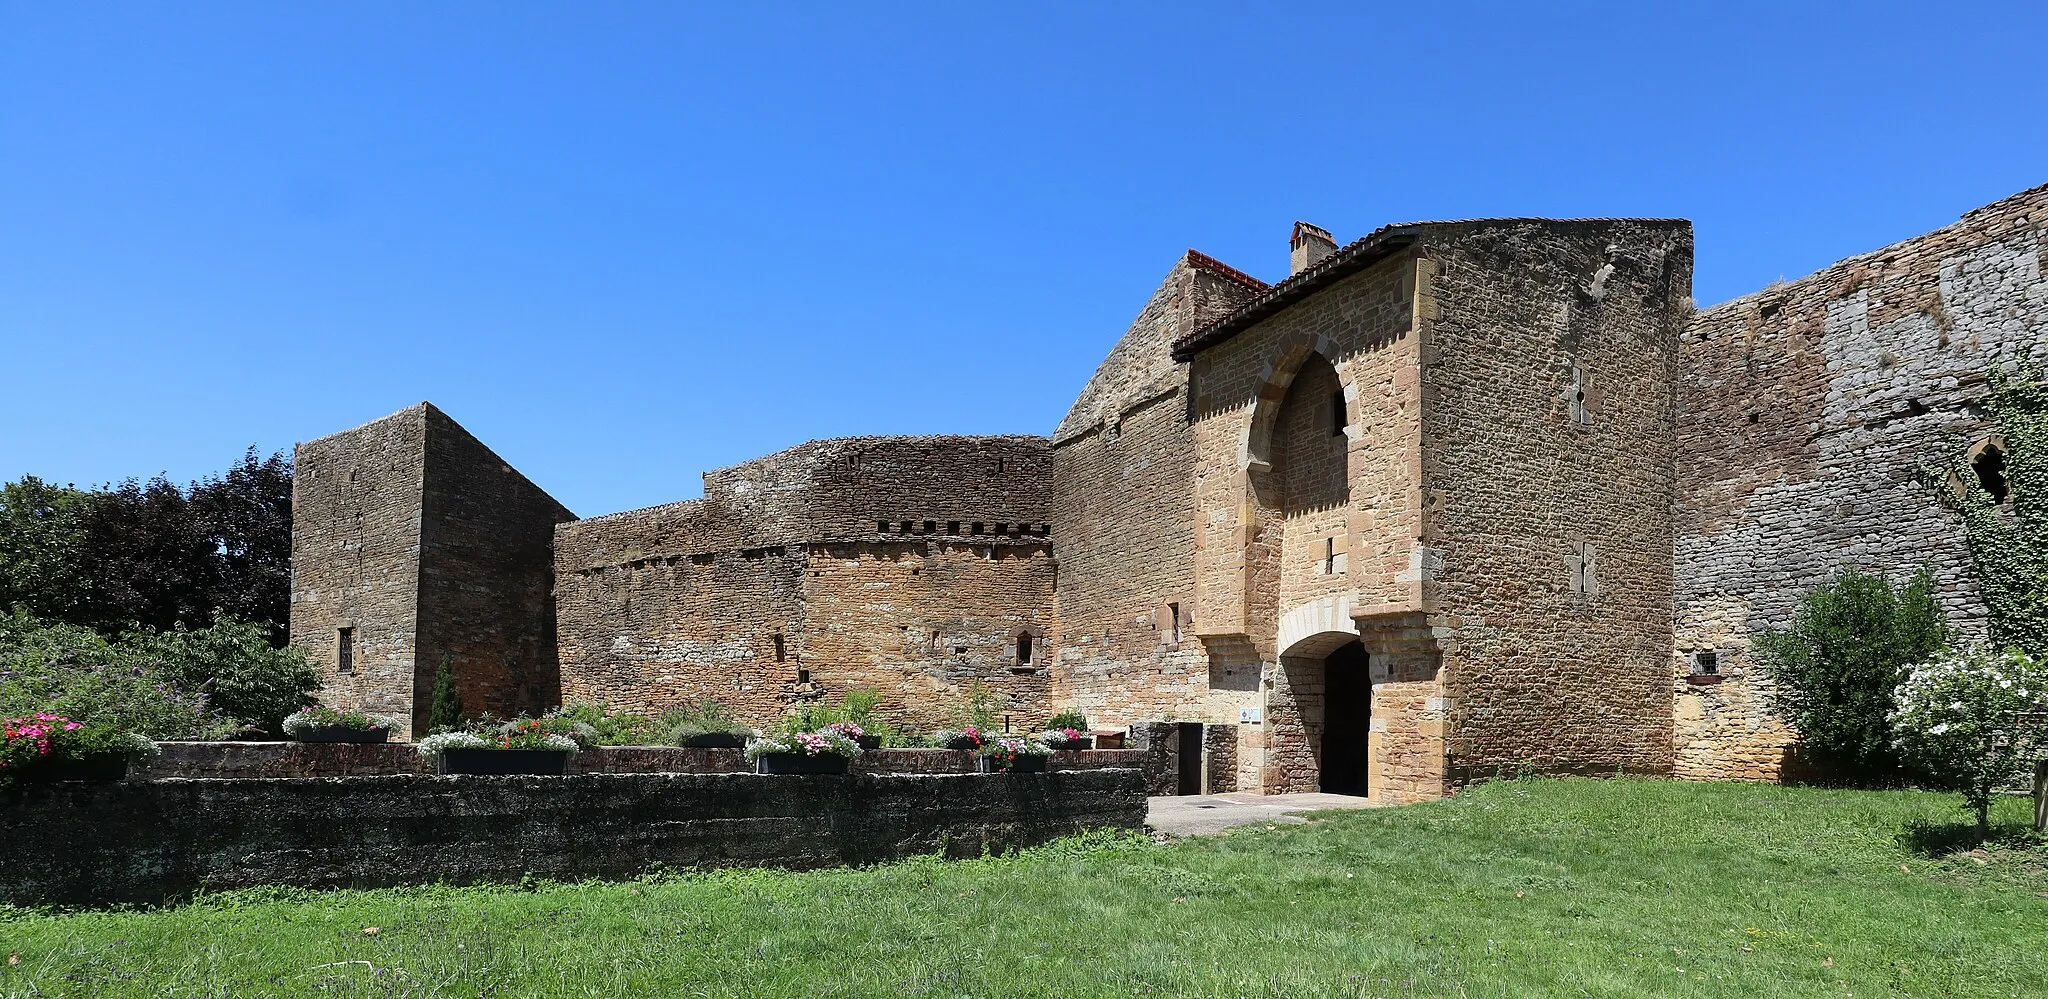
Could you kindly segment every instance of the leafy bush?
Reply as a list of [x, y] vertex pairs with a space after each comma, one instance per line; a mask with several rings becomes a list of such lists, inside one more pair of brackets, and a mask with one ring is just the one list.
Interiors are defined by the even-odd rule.
[[757, 739], [749, 742], [745, 750], [745, 758], [750, 762], [755, 762], [763, 755], [771, 753], [792, 753], [810, 756], [837, 755], [851, 759], [859, 757], [863, 751], [856, 741], [836, 731], [795, 732], [781, 737]]
[[1079, 711], [1067, 709], [1053, 716], [1047, 723], [1048, 729], [1073, 729], [1083, 733], [1088, 732], [1090, 727], [1087, 717]]
[[0, 714], [26, 716], [42, 712], [62, 715], [87, 725], [137, 733], [156, 739], [222, 739], [236, 731], [237, 723], [214, 707], [203, 690], [188, 689], [164, 671], [156, 657], [137, 655], [134, 645], [114, 643], [87, 627], [65, 624], [46, 624], [20, 614], [0, 617]]
[[1928, 660], [1947, 643], [1947, 619], [1934, 599], [1934, 581], [1924, 569], [1898, 589], [1884, 578], [1843, 567], [1831, 581], [1805, 594], [1787, 630], [1760, 633], [1752, 643], [1757, 664], [1774, 683], [1773, 708], [1796, 728], [1801, 755], [1832, 782], [1865, 786], [1894, 786], [1906, 777], [1905, 767], [1890, 730], [1893, 695], [1910, 666]]
[[274, 735], [281, 734], [283, 718], [314, 703], [314, 694], [320, 687], [319, 676], [298, 647], [276, 648], [269, 643], [269, 626], [222, 618], [213, 626], [195, 630], [175, 629], [161, 633], [141, 632], [124, 634], [119, 642], [132, 647], [135, 655], [150, 660], [153, 668], [181, 690], [206, 693], [213, 708], [248, 727]]
[[840, 711], [841, 720], [855, 724], [866, 730], [872, 731], [878, 727], [876, 712], [882, 704], [881, 695], [871, 687], [849, 687], [843, 698]]
[[0, 779], [8, 779], [43, 764], [62, 761], [78, 761], [101, 755], [119, 755], [133, 760], [154, 758], [159, 749], [152, 740], [107, 724], [88, 724], [56, 713], [41, 712], [28, 716], [0, 719]]
[[546, 717], [563, 719], [587, 726], [593, 733], [596, 744], [608, 746], [661, 744], [668, 729], [673, 723], [667, 715], [659, 719], [638, 713], [615, 711], [605, 704], [593, 702], [578, 702], [550, 712]]
[[287, 735], [298, 736], [307, 732], [330, 728], [342, 728], [357, 731], [367, 731], [379, 728], [392, 732], [402, 731], [403, 723], [393, 718], [368, 714], [357, 710], [331, 708], [318, 705], [292, 713], [283, 720], [282, 729]]
[[1913, 668], [1895, 691], [1895, 708], [1890, 717], [1899, 748], [1937, 784], [1960, 792], [1975, 813], [1979, 836], [1989, 833], [1989, 805], [1996, 790], [2022, 781], [2029, 764], [2048, 755], [2048, 678], [2048, 662], [2014, 649], [1996, 653], [1981, 644], [1963, 650], [1951, 651]]
[[955, 724], [961, 728], [973, 728], [989, 732], [1002, 724], [999, 717], [1001, 705], [998, 696], [984, 684], [977, 680], [970, 684], [965, 702], [955, 711]]
[[692, 738], [707, 735], [730, 735], [742, 737], [751, 737], [756, 734], [753, 728], [738, 721], [727, 706], [715, 700], [706, 699], [692, 705], [665, 713], [661, 720], [669, 725], [663, 741], [669, 745], [682, 745]]

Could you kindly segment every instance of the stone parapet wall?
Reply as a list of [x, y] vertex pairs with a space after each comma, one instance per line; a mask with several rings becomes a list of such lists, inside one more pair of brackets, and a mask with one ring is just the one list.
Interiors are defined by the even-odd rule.
[[[328, 743], [268, 742], [166, 742], [158, 759], [149, 766], [131, 771], [130, 781], [176, 778], [310, 778], [432, 773], [431, 765], [410, 745], [395, 743], [361, 745]], [[570, 758], [569, 772], [623, 774], [669, 773], [690, 774], [747, 773], [753, 769], [739, 749], [609, 746], [579, 752]], [[941, 749], [892, 749], [871, 750], [852, 762], [852, 771], [875, 774], [940, 774], [973, 772], [976, 767], [974, 754]], [[1049, 765], [1054, 770], [1150, 768], [1150, 755], [1139, 750], [1094, 750], [1054, 753]]]
[[320, 888], [515, 881], [527, 876], [556, 879], [629, 877], [654, 868], [773, 866], [800, 868], [869, 863], [931, 852], [964, 857], [1011, 849], [1090, 829], [1141, 829], [1145, 819], [1144, 776], [1132, 768], [1023, 775], [855, 775], [844, 777], [775, 777], [744, 774], [626, 774], [494, 778], [407, 776], [226, 780], [173, 779], [100, 785], [29, 785], [0, 791], [1, 901], [23, 905], [158, 902], [194, 892], [273, 884]]

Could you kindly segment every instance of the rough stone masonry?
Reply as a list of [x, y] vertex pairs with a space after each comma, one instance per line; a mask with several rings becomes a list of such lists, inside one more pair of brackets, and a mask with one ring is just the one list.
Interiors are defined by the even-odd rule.
[[1965, 628], [1984, 616], [1959, 523], [1917, 472], [1996, 444], [1982, 407], [1986, 371], [2030, 352], [2048, 317], [2041, 259], [2048, 186], [1972, 211], [1957, 224], [1704, 311], [1692, 307], [1692, 227], [1680, 219], [1498, 219], [1389, 225], [1343, 247], [1315, 225], [1294, 226], [1288, 279], [1271, 285], [1192, 249], [1180, 256], [1050, 436], [879, 437], [818, 441], [706, 475], [703, 498], [579, 521], [430, 404], [299, 446], [292, 636], [324, 669], [330, 698], [424, 720], [433, 669], [448, 661], [469, 703], [502, 714], [583, 699], [650, 711], [713, 697], [759, 725], [801, 702], [870, 686], [898, 722], [926, 729], [948, 722], [977, 685], [1025, 726], [1072, 706], [1109, 729], [1168, 721], [1188, 755], [1178, 786], [1274, 792], [1323, 789], [1399, 802], [1436, 797], [1468, 781], [1519, 769], [1775, 778], [1789, 737], [1767, 710], [1744, 656], [1750, 634], [1783, 621], [1799, 594], [1845, 563], [1897, 574], [1928, 565]]

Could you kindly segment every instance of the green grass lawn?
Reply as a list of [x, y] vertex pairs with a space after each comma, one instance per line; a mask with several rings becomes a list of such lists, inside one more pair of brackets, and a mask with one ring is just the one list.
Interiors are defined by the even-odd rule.
[[[1160, 845], [1136, 838], [1082, 837], [1012, 856], [965, 862], [920, 860], [861, 870], [690, 874], [632, 882], [334, 892], [257, 889], [168, 909], [47, 914], [0, 910], [0, 996], [1068, 996], [2048, 996], [2048, 852], [2013, 833], [1986, 852], [1939, 852], [1961, 816], [1954, 797], [1638, 780], [1537, 780], [1490, 784], [1437, 804], [1323, 815], [1307, 826], [1249, 827], [1226, 836]], [[2025, 802], [2002, 802], [2000, 821], [2021, 824]]]

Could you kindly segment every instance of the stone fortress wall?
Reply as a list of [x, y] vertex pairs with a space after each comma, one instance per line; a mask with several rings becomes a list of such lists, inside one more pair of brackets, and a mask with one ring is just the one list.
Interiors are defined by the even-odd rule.
[[[1425, 799], [1506, 769], [1775, 777], [1786, 741], [1743, 662], [1749, 632], [1782, 622], [1798, 595], [1846, 560], [1897, 573], [1929, 564], [1960, 621], [1982, 620], [1959, 527], [1916, 473], [1985, 439], [1984, 369], [2024, 348], [2045, 320], [2040, 247], [2048, 187], [1973, 212], [1957, 225], [1705, 311], [1691, 310], [1692, 232], [1684, 221], [1499, 219], [1389, 226], [1343, 248], [1316, 226], [1295, 226], [1292, 275], [1271, 286], [1192, 250], [1178, 260], [1050, 437], [889, 437], [816, 441], [706, 475], [703, 499], [576, 521], [429, 405], [301, 446], [293, 633], [330, 676], [330, 696], [423, 718], [424, 678], [442, 655], [456, 660], [472, 707], [593, 700], [650, 711], [712, 696], [761, 725], [801, 701], [875, 687], [896, 719], [924, 730], [951, 722], [972, 683], [995, 690], [1021, 727], [1071, 705], [1108, 727], [1197, 721], [1207, 789], [1308, 790], [1345, 780], [1386, 801]], [[356, 664], [341, 674], [333, 646], [338, 628], [353, 628]]]
[[1676, 631], [1671, 660], [1677, 773], [1683, 776], [1776, 779], [1783, 768], [1792, 734], [1763, 706], [1768, 694], [1746, 657], [1751, 633], [1787, 623], [1799, 595], [1847, 564], [1901, 578], [1923, 566], [1933, 573], [1952, 619], [1967, 631], [1981, 632], [1984, 613], [1959, 516], [1943, 502], [1925, 473], [1940, 474], [1997, 433], [1984, 407], [1990, 369], [2028, 356], [2040, 361], [2048, 328], [2048, 279], [2043, 278], [2044, 229], [2048, 229], [2048, 185], [1969, 212], [1954, 225], [1836, 263], [1820, 272], [1700, 311], [1681, 342], [1675, 500]]
[[818, 441], [706, 475], [703, 499], [563, 524], [554, 537], [563, 698], [654, 712], [708, 696], [730, 705], [748, 724], [765, 725], [797, 701], [842, 696], [851, 685], [876, 689], [898, 721], [927, 729], [948, 723], [977, 680], [1019, 714], [1042, 715], [1054, 620], [1050, 464], [1044, 437], [876, 437]]

